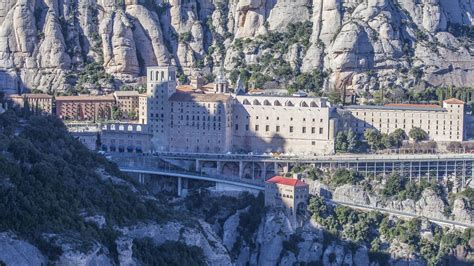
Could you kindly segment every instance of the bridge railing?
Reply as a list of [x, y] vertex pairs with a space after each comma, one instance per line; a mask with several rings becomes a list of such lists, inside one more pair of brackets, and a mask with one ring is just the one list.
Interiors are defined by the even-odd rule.
[[175, 166], [165, 162], [156, 157], [141, 156], [137, 157], [115, 157], [115, 156], [111, 159], [121, 168], [125, 168], [138, 171], [140, 170], [149, 171], [161, 172], [173, 174], [193, 175], [194, 176], [206, 177], [216, 179], [245, 183], [262, 186], [264, 184], [263, 180], [259, 179], [254, 180], [232, 176], [215, 175], [202, 172], [188, 171], [180, 169]]

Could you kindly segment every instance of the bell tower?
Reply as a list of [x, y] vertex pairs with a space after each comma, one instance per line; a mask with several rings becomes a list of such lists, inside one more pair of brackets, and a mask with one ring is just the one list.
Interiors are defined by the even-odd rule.
[[218, 74], [216, 78], [214, 87], [215, 91], [215, 93], [229, 93], [229, 85], [227, 80], [225, 76], [225, 70], [223, 65], [222, 63]]

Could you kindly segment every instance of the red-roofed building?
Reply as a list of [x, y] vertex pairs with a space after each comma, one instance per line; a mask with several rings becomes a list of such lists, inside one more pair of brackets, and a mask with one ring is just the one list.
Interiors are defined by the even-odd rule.
[[265, 206], [273, 208], [282, 208], [287, 213], [288, 217], [296, 218], [297, 213], [304, 213], [305, 212], [309, 195], [309, 186], [304, 182], [296, 178], [288, 178], [281, 176], [275, 176], [266, 181], [265, 188]]

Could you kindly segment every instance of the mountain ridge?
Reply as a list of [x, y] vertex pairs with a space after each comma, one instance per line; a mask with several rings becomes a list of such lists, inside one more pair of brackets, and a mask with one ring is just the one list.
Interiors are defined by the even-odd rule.
[[[192, 0], [187, 1], [135, 0], [116, 1], [108, 0], [7, 0], [0, 3], [0, 66], [0, 87], [22, 87], [44, 91], [64, 91], [78, 85], [79, 73], [90, 63], [99, 63], [107, 74], [113, 75], [115, 82], [101, 81], [93, 85], [100, 87], [118, 87], [123, 84], [134, 84], [142, 80], [146, 66], [174, 63], [187, 75], [197, 68], [208, 74], [217, 71], [223, 59], [227, 72], [250, 70], [248, 79], [253, 86], [266, 84], [257, 78], [259, 74], [265, 76], [265, 81], [276, 81], [278, 87], [287, 87], [298, 72], [310, 73], [317, 70], [328, 74], [322, 89], [343, 89], [360, 93], [381, 88], [406, 88], [440, 86], [474, 86], [473, 18], [474, 6], [466, 0], [376, 0], [358, 1], [318, 0], [278, 1], [270, 0], [218, 1]], [[311, 34], [296, 42], [281, 41], [286, 48], [283, 52], [270, 47], [272, 43], [264, 40], [267, 36], [287, 30], [292, 25], [304, 25], [309, 22]], [[272, 62], [287, 69], [280, 69], [261, 64], [270, 53]], [[279, 77], [281, 70], [293, 74], [286, 78]]]

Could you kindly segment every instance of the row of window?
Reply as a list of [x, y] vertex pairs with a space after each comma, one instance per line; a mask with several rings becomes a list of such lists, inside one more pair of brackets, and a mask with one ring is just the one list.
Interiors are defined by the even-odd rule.
[[[261, 106], [259, 105], [268, 106], [282, 106], [293, 107], [295, 106], [292, 101], [288, 100], [289, 101], [284, 102], [284, 106], [279, 100], [272, 101], [274, 102], [272, 103], [268, 100], [263, 100], [265, 101], [261, 102], [257, 99], [254, 99], [251, 103], [248, 99], [244, 99], [242, 102], [243, 105], [250, 105]], [[311, 107], [315, 108], [319, 107], [316, 102], [312, 101], [308, 104], [307, 102], [303, 101], [299, 103], [299, 107]]]
[[[281, 127], [278, 125], [276, 126], [275, 127], [275, 132], [279, 132], [281, 131]], [[301, 133], [307, 133], [307, 127], [302, 127], [301, 129]], [[316, 134], [316, 127], [311, 127], [311, 134]], [[269, 132], [270, 130], [270, 125], [265, 125], [265, 132]], [[294, 128], [293, 126], [289, 126], [289, 133], [294, 133]], [[318, 134], [323, 134], [324, 130], [324, 128], [322, 127], [320, 127], [318, 132], [320, 133]], [[235, 131], [238, 131], [239, 129], [239, 124], [235, 124], [234, 127]], [[254, 126], [255, 131], [259, 131], [260, 127], [260, 125], [255, 125], [255, 128]], [[245, 130], [247, 131], [249, 130], [249, 126], [247, 123], [245, 126]]]

